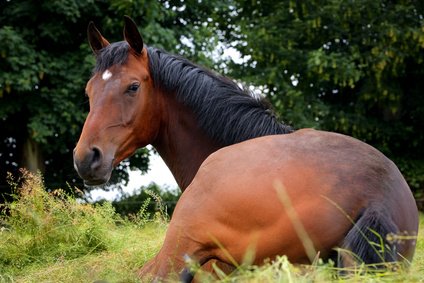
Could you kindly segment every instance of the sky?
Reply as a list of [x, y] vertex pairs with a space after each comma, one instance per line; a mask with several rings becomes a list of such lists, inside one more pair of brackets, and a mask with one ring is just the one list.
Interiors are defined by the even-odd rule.
[[[162, 159], [158, 154], [152, 152], [150, 156], [150, 163], [149, 170], [146, 174], [142, 175], [141, 171], [138, 170], [134, 171], [130, 171], [129, 176], [129, 180], [128, 185], [123, 188], [125, 193], [132, 193], [138, 189], [142, 186], [146, 186], [153, 182], [154, 182], [163, 188], [176, 188], [178, 187], [174, 178], [170, 171]], [[121, 194], [117, 191], [106, 191], [102, 189], [93, 189], [89, 194], [90, 199], [93, 201], [97, 201], [103, 199], [107, 200], [112, 201], [117, 198]]]

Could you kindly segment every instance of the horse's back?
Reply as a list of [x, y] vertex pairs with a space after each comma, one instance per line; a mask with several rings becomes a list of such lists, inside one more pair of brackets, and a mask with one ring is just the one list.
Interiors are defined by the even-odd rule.
[[[370, 201], [382, 199], [392, 195], [401, 194], [406, 196], [401, 201], [413, 201], [412, 195], [408, 186], [395, 164], [376, 149], [356, 139], [340, 134], [309, 129], [304, 129], [291, 134], [261, 137], [223, 148], [210, 155], [201, 166], [197, 177], [213, 180], [224, 179], [234, 180], [234, 175], [253, 180], [274, 179], [279, 180], [285, 184], [290, 183], [294, 176], [287, 176], [287, 171], [296, 171], [296, 175], [305, 176], [303, 181], [314, 182], [314, 179], [305, 177], [309, 175], [313, 175], [322, 182], [322, 186], [326, 186], [329, 193], [338, 194], [343, 193], [350, 194], [354, 193], [365, 197]], [[396, 199], [396, 204], [401, 200]]]
[[[181, 220], [189, 218], [193, 219], [194, 214], [184, 216], [184, 210], [188, 213], [196, 211], [199, 222], [208, 222], [208, 234], [214, 234], [224, 244], [235, 246], [230, 240], [238, 235], [239, 243], [232, 253], [243, 252], [252, 242], [256, 242], [257, 258], [268, 257], [284, 252], [291, 260], [299, 262], [307, 261], [307, 254], [304, 250], [304, 244], [291, 222], [294, 221], [287, 214], [287, 208], [281, 199], [281, 190], [285, 191], [300, 221], [317, 249], [326, 257], [334, 246], [342, 246], [342, 241], [353, 224], [367, 209], [391, 219], [400, 232], [406, 231], [410, 234], [416, 233], [418, 222], [416, 205], [408, 186], [396, 166], [380, 152], [370, 146], [355, 139], [340, 134], [311, 130], [301, 130], [292, 134], [261, 137], [220, 149], [207, 158], [200, 168], [192, 183], [182, 196], [180, 207], [185, 207], [176, 210]], [[412, 258], [413, 250], [409, 245], [402, 248], [401, 253], [408, 258]]]

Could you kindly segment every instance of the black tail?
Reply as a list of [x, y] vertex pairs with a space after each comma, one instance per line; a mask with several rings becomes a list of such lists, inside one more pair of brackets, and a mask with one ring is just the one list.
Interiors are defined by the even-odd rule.
[[398, 234], [398, 229], [396, 225], [392, 220], [389, 215], [383, 213], [372, 209], [373, 208], [367, 208], [361, 213], [356, 222], [344, 239], [338, 259], [338, 266], [345, 267], [351, 266], [356, 263], [375, 264], [398, 261], [398, 259], [396, 242], [390, 239], [390, 236]]

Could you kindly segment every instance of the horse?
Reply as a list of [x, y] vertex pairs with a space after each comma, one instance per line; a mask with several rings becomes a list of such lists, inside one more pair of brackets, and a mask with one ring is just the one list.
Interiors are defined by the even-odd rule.
[[139, 274], [144, 278], [163, 279], [179, 276], [189, 282], [194, 274], [185, 266], [188, 258], [205, 267], [213, 261], [222, 266], [234, 267], [241, 263], [248, 250], [254, 250], [252, 264], [258, 265], [284, 254], [292, 263], [309, 264], [318, 256], [325, 260], [334, 259], [339, 267], [351, 267], [361, 263], [372, 264], [395, 262], [410, 263], [414, 254], [418, 229], [418, 210], [412, 194], [404, 178], [394, 163], [376, 149], [354, 138], [341, 134], [311, 129], [295, 129], [278, 121], [271, 107], [265, 100], [254, 96], [231, 80], [179, 56], [145, 45], [134, 21], [125, 16], [124, 41], [109, 43], [91, 21], [88, 27], [88, 41], [96, 59], [93, 74], [86, 86], [90, 109], [77, 144], [73, 153], [75, 170], [88, 186], [102, 185], [109, 180], [113, 168], [140, 148], [150, 144], [155, 148], [170, 169], [182, 192], [167, 230], [163, 245], [157, 255], [142, 267]]

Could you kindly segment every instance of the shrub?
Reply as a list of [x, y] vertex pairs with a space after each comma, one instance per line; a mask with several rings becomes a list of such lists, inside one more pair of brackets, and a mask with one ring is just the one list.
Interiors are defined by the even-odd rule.
[[143, 217], [153, 219], [157, 213], [161, 213], [161, 217], [166, 218], [166, 215], [171, 216], [174, 210], [181, 193], [178, 189], [160, 188], [156, 183], [152, 183], [144, 188], [144, 186], [132, 194], [125, 194], [118, 200], [113, 201], [112, 204], [116, 211], [122, 216], [136, 216], [143, 212]]

